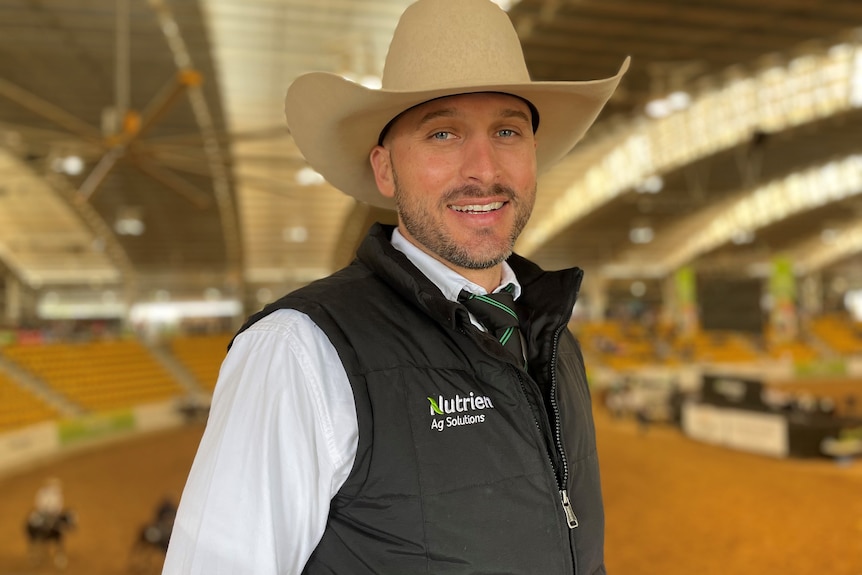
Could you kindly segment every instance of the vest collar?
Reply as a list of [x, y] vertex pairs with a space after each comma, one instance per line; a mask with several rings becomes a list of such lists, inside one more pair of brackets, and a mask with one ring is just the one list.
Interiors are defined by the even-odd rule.
[[[406, 255], [392, 246], [391, 236], [395, 226], [376, 223], [369, 229], [368, 234], [357, 250], [357, 258], [403, 296], [415, 301], [431, 315], [443, 323], [455, 328], [461, 320], [469, 321], [466, 311], [460, 304], [448, 300], [436, 285], [417, 268]], [[514, 253], [507, 261], [521, 284], [522, 294], [518, 301], [520, 310], [526, 311], [522, 321], [534, 337], [546, 329], [568, 323], [582, 282], [583, 272], [579, 267], [556, 271], [545, 271], [532, 262]]]

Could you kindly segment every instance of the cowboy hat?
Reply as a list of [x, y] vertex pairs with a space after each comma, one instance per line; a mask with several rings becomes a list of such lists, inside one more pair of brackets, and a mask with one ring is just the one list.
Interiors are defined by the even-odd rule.
[[490, 0], [418, 0], [402, 14], [391, 41], [384, 67], [381, 89], [370, 89], [332, 73], [314, 72], [297, 77], [288, 89], [285, 101], [286, 121], [295, 142], [309, 164], [335, 187], [359, 200], [375, 206], [393, 208], [393, 202], [378, 192], [369, 160], [369, 153], [377, 143], [382, 131], [396, 116], [413, 107], [436, 98], [466, 93], [499, 92], [517, 96], [529, 102], [538, 113], [537, 150], [537, 169], [540, 173], [553, 165], [572, 149], [594, 121], [628, 68], [628, 57], [615, 76], [602, 80], [575, 82], [531, 82], [518, 36], [507, 14]]

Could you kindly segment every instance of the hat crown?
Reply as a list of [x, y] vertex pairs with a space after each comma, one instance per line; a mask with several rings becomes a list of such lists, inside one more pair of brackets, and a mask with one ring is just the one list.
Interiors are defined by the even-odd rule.
[[518, 36], [506, 12], [488, 0], [420, 0], [407, 8], [396, 27], [386, 59], [382, 81], [382, 89], [394, 91], [432, 90], [454, 86], [471, 86], [528, 83], [530, 79]]

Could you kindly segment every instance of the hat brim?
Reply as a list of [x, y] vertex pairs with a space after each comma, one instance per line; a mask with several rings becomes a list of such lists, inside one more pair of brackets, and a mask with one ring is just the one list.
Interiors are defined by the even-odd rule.
[[394, 209], [394, 201], [379, 193], [369, 161], [369, 155], [384, 127], [395, 117], [409, 108], [440, 97], [479, 92], [500, 92], [514, 95], [529, 101], [539, 113], [540, 123], [537, 132], [537, 170], [539, 174], [553, 166], [581, 140], [615, 90], [629, 65], [630, 59], [626, 58], [616, 75], [606, 79], [576, 82], [534, 82], [522, 84], [496, 84], [442, 87], [438, 89], [406, 92], [370, 89], [334, 74], [322, 72], [309, 73], [297, 78], [288, 90], [285, 102], [285, 113], [288, 127], [297, 146], [310, 165], [335, 187], [360, 201], [379, 207]]

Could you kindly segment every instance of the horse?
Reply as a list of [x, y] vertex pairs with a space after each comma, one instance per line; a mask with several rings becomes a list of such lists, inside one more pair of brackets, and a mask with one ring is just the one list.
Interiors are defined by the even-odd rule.
[[154, 521], [141, 527], [130, 554], [130, 572], [140, 575], [147, 575], [160, 573], [168, 546], [173, 524], [173, 518]]
[[42, 564], [46, 558], [51, 558], [58, 569], [64, 569], [68, 563], [64, 547], [64, 537], [66, 532], [75, 528], [77, 523], [73, 512], [65, 510], [55, 514], [42, 512], [33, 510], [25, 521], [25, 528], [31, 560], [36, 565]]

